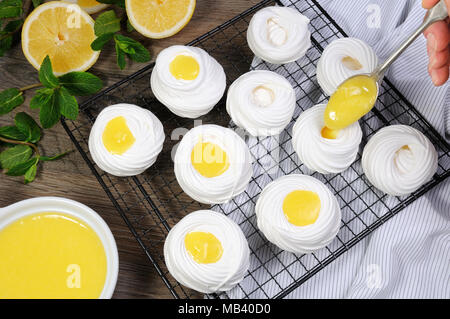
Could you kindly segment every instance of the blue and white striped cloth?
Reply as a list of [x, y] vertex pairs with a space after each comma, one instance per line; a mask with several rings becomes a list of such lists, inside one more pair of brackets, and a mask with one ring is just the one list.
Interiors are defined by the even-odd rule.
[[[450, 298], [450, 181], [447, 180], [405, 209], [317, 275], [293, 292], [289, 297], [294, 298]], [[404, 0], [400, 1], [376, 0], [323, 0], [319, 2], [330, 15], [344, 30], [348, 35], [362, 39], [373, 47], [382, 62], [399, 46], [399, 44], [422, 23], [425, 12], [419, 0]], [[450, 138], [450, 88], [448, 83], [438, 89], [433, 85], [427, 71], [428, 59], [426, 53], [426, 41], [424, 37], [420, 37], [409, 47], [389, 69], [387, 76], [399, 90], [427, 119], [443, 136]], [[379, 14], [380, 21], [379, 28], [367, 22], [373, 14]], [[291, 1], [286, 1], [286, 5], [290, 5]]]
[[[291, 293], [287, 298], [450, 298], [450, 181], [447, 180], [417, 200], [316, 275]], [[400, 0], [396, 1], [380, 0], [319, 0], [320, 4], [343, 29], [350, 36], [362, 39], [372, 46], [382, 62], [386, 58], [421, 22], [425, 13], [419, 0]], [[450, 138], [450, 90], [448, 83], [440, 88], [434, 87], [427, 73], [426, 41], [424, 37], [419, 37], [388, 70], [387, 77], [444, 137]], [[253, 281], [264, 282], [263, 278], [251, 278], [240, 283], [245, 291], [253, 291]], [[282, 272], [276, 279], [283, 287], [292, 283], [292, 276]], [[282, 0], [288, 6], [296, 5], [302, 12], [303, 1]], [[236, 288], [228, 294], [233, 298], [242, 298], [241, 288]], [[233, 204], [224, 204], [218, 209], [225, 212], [232, 212]], [[279, 287], [270, 287], [270, 281], [264, 287], [265, 291], [276, 293]], [[262, 145], [262, 152], [259, 162], [264, 162], [266, 149], [269, 145]], [[289, 261], [290, 255], [280, 254], [281, 263]], [[271, 180], [262, 176], [259, 182], [264, 185]], [[261, 191], [250, 185], [248, 193]], [[250, 146], [260, 143], [255, 139], [248, 140]], [[250, 245], [257, 247], [258, 243], [252, 242], [253, 238], [249, 238]], [[252, 297], [264, 297], [268, 295], [255, 293]], [[230, 218], [239, 219], [238, 215], [231, 213]], [[313, 11], [309, 16], [314, 24]], [[266, 143], [279, 143], [269, 139]], [[248, 207], [250, 215], [253, 208]], [[257, 257], [264, 259], [264, 254]], [[302, 79], [296, 79], [299, 84]], [[240, 196], [235, 199], [240, 202]]]

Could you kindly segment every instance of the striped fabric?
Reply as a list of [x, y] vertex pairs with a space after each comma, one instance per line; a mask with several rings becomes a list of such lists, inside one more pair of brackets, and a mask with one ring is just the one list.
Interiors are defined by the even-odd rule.
[[[448, 179], [409, 206], [289, 295], [288, 298], [450, 298], [450, 183]], [[319, 2], [344, 30], [347, 34], [364, 40], [372, 46], [382, 62], [421, 22], [425, 12], [421, 7], [421, 1], [355, 0], [323, 0]], [[434, 87], [427, 72], [426, 40], [421, 36], [390, 68], [386, 76], [417, 108], [443, 136], [450, 137], [450, 90], [448, 84], [438, 88]], [[278, 263], [274, 262], [266, 272], [256, 271], [253, 278], [248, 278], [241, 283], [242, 288], [236, 288], [228, 294], [233, 298], [242, 298], [242, 291], [257, 291], [249, 297], [261, 298], [274, 296], [283, 288], [290, 284], [301, 266], [294, 262], [288, 272], [282, 272], [271, 282], [268, 273], [276, 273]], [[254, 176], [258, 176], [265, 171], [258, 171], [260, 165], [268, 168], [274, 159], [267, 152], [287, 138], [284, 133], [277, 137], [266, 139], [262, 142], [249, 138], [248, 143], [259, 164], [255, 168]], [[254, 214], [253, 208], [243, 195], [236, 198], [234, 203], [230, 203], [213, 208], [225, 213], [238, 222], [242, 216], [232, 213], [240, 202], [248, 206], [242, 209], [250, 215]], [[257, 233], [251, 223], [242, 230], [248, 235], [250, 247], [260, 247], [261, 237], [250, 235]], [[283, 172], [263, 174], [258, 180], [260, 185], [265, 185]], [[293, 258], [292, 254], [282, 253], [277, 256], [280, 264], [289, 264]], [[294, 6], [303, 12], [304, 1], [284, 0], [285, 5]], [[250, 185], [246, 196], [250, 197], [261, 191], [256, 185]], [[278, 250], [272, 246], [272, 251], [258, 253], [258, 259], [263, 260]], [[264, 284], [264, 293], [254, 288], [255, 281]], [[313, 17], [316, 13], [309, 10], [308, 15], [312, 22], [320, 20]], [[288, 72], [295, 73], [296, 66], [287, 64]], [[350, 178], [353, 172], [348, 169], [343, 175]], [[297, 100], [302, 99], [302, 91], [297, 90]], [[285, 173], [291, 171], [291, 167], [280, 167]], [[309, 256], [302, 260], [307, 263]], [[303, 70], [308, 73], [316, 70]], [[344, 237], [349, 234], [339, 233]], [[259, 61], [255, 58], [255, 66]], [[309, 88], [301, 88], [307, 92]], [[303, 82], [300, 77], [297, 82]], [[300, 109], [294, 116], [298, 116]]]

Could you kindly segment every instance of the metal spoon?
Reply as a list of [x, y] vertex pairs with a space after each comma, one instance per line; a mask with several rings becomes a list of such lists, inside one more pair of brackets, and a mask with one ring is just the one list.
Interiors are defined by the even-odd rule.
[[[448, 13], [446, 5], [444, 0], [440, 0], [434, 7], [429, 10], [423, 22], [411, 36], [405, 40], [397, 50], [393, 52], [393, 54], [381, 64], [378, 65], [372, 73], [368, 74], [360, 74], [350, 77], [349, 79], [357, 76], [366, 75], [372, 77], [377, 81], [382, 78], [386, 70], [409, 46], [425, 29], [435, 22], [443, 20], [448, 17]], [[348, 79], [344, 81], [345, 83]], [[378, 89], [378, 82], [377, 87]]]

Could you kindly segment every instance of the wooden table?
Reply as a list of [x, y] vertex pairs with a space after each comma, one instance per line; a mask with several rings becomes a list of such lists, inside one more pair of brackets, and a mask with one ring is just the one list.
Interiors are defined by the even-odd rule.
[[[80, 154], [75, 151], [62, 160], [43, 164], [39, 168], [36, 181], [29, 185], [24, 185], [21, 178], [8, 177], [4, 174], [0, 175], [0, 208], [22, 200], [39, 196], [57, 196], [69, 198], [84, 203], [96, 211], [103, 217], [110, 227], [116, 240], [119, 252], [120, 264], [119, 276], [114, 298], [171, 298], [169, 291], [157, 274], [121, 218], [83, 160]], [[185, 44], [257, 3], [260, 0], [197, 0], [197, 7], [191, 22], [178, 34], [168, 39], [152, 40], [133, 35], [140, 40], [150, 49], [154, 56], [165, 47], [176, 44]], [[18, 42], [4, 57], [0, 58], [0, 90], [12, 87], [21, 87], [39, 82], [37, 71], [25, 60]], [[120, 71], [115, 62], [115, 56], [112, 45], [103, 50], [99, 60], [90, 71], [102, 78], [106, 87], [141, 68], [142, 64], [128, 62], [128, 66], [124, 71]], [[46, 131], [40, 146], [43, 154], [52, 154], [75, 148], [62, 127], [58, 125], [52, 129]], [[38, 119], [37, 112], [31, 111], [28, 107], [32, 94], [27, 93], [26, 103], [13, 113], [0, 117], [0, 125], [12, 125], [15, 112], [26, 111]]]

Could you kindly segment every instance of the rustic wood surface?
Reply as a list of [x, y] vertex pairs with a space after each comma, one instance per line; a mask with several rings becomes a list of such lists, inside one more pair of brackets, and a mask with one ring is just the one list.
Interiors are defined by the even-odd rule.
[[[39, 196], [61, 196], [82, 202], [96, 211], [103, 217], [110, 227], [116, 240], [119, 252], [120, 264], [119, 276], [114, 298], [172, 298], [170, 293], [153, 268], [134, 238], [78, 152], [76, 150], [62, 160], [41, 165], [35, 182], [29, 185], [24, 185], [21, 179], [0, 175], [0, 208], [22, 200]], [[197, 7], [191, 22], [179, 33], [171, 38], [158, 40], [150, 40], [134, 35], [141, 40], [150, 49], [154, 57], [163, 48], [176, 44], [185, 44], [238, 14], [246, 9], [259, 2], [258, 0], [197, 0]], [[0, 59], [0, 90], [12, 87], [22, 87], [39, 82], [36, 70], [26, 60], [21, 51], [20, 43], [16, 43], [12, 50]], [[108, 46], [102, 53], [98, 62], [90, 71], [101, 77], [106, 87], [141, 68], [142, 64], [128, 62], [128, 66], [124, 71], [120, 71], [116, 64], [112, 46]], [[41, 149], [44, 154], [51, 154], [75, 148], [63, 128], [59, 124], [54, 128], [46, 131], [41, 144]], [[0, 125], [11, 125], [14, 113], [0, 117]], [[27, 93], [27, 99], [25, 104], [15, 111], [17, 112], [26, 110], [35, 116], [38, 114], [29, 110], [28, 105], [31, 94]]]

